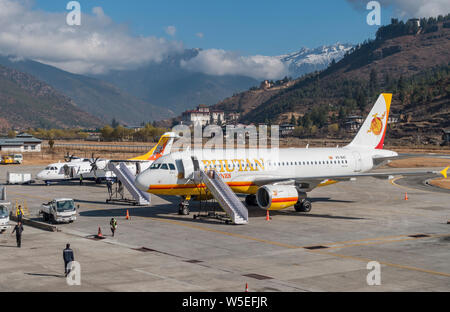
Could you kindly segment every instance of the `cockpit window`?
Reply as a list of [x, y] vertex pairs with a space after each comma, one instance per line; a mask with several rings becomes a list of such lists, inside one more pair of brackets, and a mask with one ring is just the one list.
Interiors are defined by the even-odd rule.
[[155, 170], [160, 168], [161, 164], [152, 164], [150, 168], [151, 170]]
[[167, 164], [162, 164], [160, 168], [160, 169], [164, 170], [168, 170], [169, 169]]
[[175, 165], [173, 164], [169, 164], [170, 171], [171, 170], [175, 170]]
[[45, 170], [51, 170], [51, 167], [46, 167]]

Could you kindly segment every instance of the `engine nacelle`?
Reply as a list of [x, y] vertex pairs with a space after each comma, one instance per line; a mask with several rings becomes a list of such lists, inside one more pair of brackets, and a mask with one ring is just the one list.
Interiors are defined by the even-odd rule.
[[295, 205], [298, 201], [299, 197], [298, 192], [295, 186], [287, 185], [267, 185], [258, 189], [256, 196], [259, 207], [268, 210], [279, 210], [287, 208]]

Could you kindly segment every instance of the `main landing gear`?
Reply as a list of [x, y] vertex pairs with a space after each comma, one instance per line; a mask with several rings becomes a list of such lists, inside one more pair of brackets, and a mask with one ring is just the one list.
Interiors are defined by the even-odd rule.
[[299, 199], [297, 203], [294, 207], [297, 212], [310, 212], [312, 208], [312, 204], [310, 200], [308, 200], [307, 195], [307, 193], [303, 192], [299, 192]]
[[188, 215], [190, 214], [189, 205], [189, 201], [185, 198], [183, 198], [179, 205], [179, 209], [178, 214], [181, 215]]
[[311, 202], [307, 199], [300, 199], [294, 207], [297, 212], [310, 212], [312, 208], [312, 206]]

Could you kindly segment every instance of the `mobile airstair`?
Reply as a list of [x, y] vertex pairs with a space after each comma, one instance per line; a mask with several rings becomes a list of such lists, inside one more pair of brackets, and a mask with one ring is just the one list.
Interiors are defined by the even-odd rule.
[[231, 219], [232, 223], [237, 224], [248, 224], [248, 211], [247, 209], [231, 189], [223, 180], [219, 174], [216, 171], [212, 170], [207, 172], [199, 171], [200, 179], [206, 186], [208, 190], [214, 198]]
[[[130, 171], [124, 163], [120, 163], [118, 166], [114, 163], [109, 163], [108, 168], [116, 175], [118, 182], [119, 180], [121, 185], [119, 188], [123, 186], [127, 189], [134, 199], [132, 202], [137, 205], [144, 206], [151, 204], [150, 194], [146, 193], [136, 187], [135, 182], [135, 177]], [[123, 194], [119, 189], [119, 193], [121, 193], [121, 199], [114, 199], [110, 198], [109, 201], [125, 201], [129, 202], [129, 200], [124, 199]]]

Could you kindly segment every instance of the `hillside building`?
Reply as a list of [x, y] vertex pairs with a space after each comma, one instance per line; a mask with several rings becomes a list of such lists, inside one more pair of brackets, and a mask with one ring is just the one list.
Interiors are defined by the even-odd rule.
[[280, 135], [283, 137], [292, 136], [294, 132], [295, 128], [295, 125], [289, 124], [283, 124], [279, 126]]
[[268, 80], [266, 80], [262, 82], [260, 86], [260, 89], [267, 90], [265, 89], [269, 89], [273, 87], [273, 83], [272, 85]]
[[194, 110], [190, 110], [186, 111], [182, 114], [182, 118], [183, 124], [190, 125], [200, 125], [204, 127], [210, 124], [217, 124], [225, 122], [225, 115], [224, 111], [218, 110], [210, 110], [209, 106], [204, 105], [200, 105]]
[[0, 138], [0, 153], [12, 153], [35, 152], [41, 152], [42, 140], [35, 138], [31, 135], [26, 133], [22, 133], [13, 138]]

